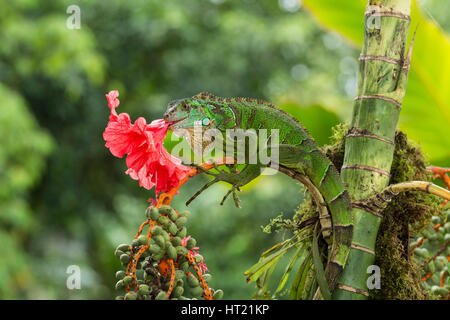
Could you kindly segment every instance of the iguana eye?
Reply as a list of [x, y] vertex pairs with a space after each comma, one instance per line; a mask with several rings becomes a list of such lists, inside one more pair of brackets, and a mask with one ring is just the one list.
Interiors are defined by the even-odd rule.
[[209, 118], [205, 118], [202, 120], [202, 124], [205, 126], [209, 125], [210, 123], [210, 119]]

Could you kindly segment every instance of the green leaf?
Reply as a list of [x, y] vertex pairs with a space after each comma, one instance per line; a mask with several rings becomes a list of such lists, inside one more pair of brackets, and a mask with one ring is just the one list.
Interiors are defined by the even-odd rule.
[[276, 252], [265, 258], [262, 257], [259, 262], [254, 265], [243, 274], [247, 276], [248, 276], [247, 281], [247, 282], [251, 282], [256, 280], [260, 278], [263, 273], [269, 268], [275, 264], [278, 263], [279, 259], [295, 244], [292, 244]]
[[328, 284], [326, 280], [325, 274], [320, 256], [318, 244], [318, 236], [319, 224], [316, 224], [312, 245], [312, 253], [314, 265], [316, 273], [316, 279], [319, 285], [323, 298], [327, 300], [331, 300], [331, 293], [329, 289]]
[[291, 291], [290, 298], [292, 300], [299, 300], [303, 291], [307, 273], [311, 264], [311, 253], [309, 250], [308, 254], [300, 266], [296, 276], [291, 287]]
[[[450, 136], [447, 131], [450, 126], [450, 69], [450, 38], [431, 20], [425, 17], [419, 8], [416, 1], [413, 1], [411, 16], [412, 22], [409, 36], [410, 40], [417, 26], [417, 33], [413, 49], [411, 69], [409, 76], [407, 92], [404, 100], [399, 123], [399, 127], [407, 133], [409, 137], [421, 145], [425, 153], [435, 161], [450, 158]], [[337, 31], [353, 44], [359, 47], [363, 44], [364, 29], [363, 20], [367, 0], [304, 0], [305, 5], [315, 18], [327, 29]]]
[[293, 255], [290, 262], [286, 268], [282, 277], [279, 284], [278, 288], [277, 288], [275, 293], [277, 293], [281, 291], [284, 287], [288, 279], [292, 269], [295, 263], [301, 254], [305, 251], [304, 248], [303, 244], [300, 244], [298, 248], [294, 254]]

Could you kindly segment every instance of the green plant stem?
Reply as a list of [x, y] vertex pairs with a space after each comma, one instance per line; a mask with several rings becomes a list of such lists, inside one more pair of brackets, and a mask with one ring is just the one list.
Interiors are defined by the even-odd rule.
[[[409, 59], [405, 57], [406, 45], [410, 21], [409, 17], [411, 0], [369, 0], [365, 16], [365, 36], [360, 61], [360, 68], [358, 88], [358, 95], [355, 99], [351, 127], [346, 137], [344, 162], [340, 173], [354, 202], [367, 199], [384, 189], [389, 184], [390, 172], [394, 151], [394, 139], [402, 101], [405, 95], [409, 63]], [[337, 289], [333, 293], [333, 299], [367, 299], [368, 291], [366, 283], [368, 275], [367, 268], [374, 263], [375, 240], [381, 220], [381, 216], [364, 208], [354, 206], [353, 211], [354, 231], [351, 250]]]

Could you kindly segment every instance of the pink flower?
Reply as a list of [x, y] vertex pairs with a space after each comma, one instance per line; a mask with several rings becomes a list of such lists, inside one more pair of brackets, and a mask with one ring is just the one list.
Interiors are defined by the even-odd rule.
[[106, 145], [114, 156], [122, 158], [126, 153], [127, 157], [126, 161], [128, 169], [126, 172], [132, 178], [139, 181], [139, 185], [149, 190], [155, 186], [155, 193], [166, 192], [178, 185], [180, 181], [185, 177], [191, 169], [181, 164], [181, 160], [170, 155], [164, 147], [163, 144], [169, 124], [162, 119], [155, 120], [148, 125], [145, 119], [140, 117], [132, 125], [129, 115], [126, 113], [117, 114], [116, 109], [120, 102], [117, 98], [119, 94], [117, 89], [108, 93], [106, 96], [111, 113], [109, 118], [109, 122], [103, 134]]

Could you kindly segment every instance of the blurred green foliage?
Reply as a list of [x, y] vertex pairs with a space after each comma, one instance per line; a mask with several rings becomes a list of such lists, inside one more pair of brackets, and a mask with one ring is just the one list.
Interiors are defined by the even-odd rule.
[[[120, 112], [128, 112], [133, 120], [142, 115], [149, 121], [160, 118], [170, 100], [208, 91], [220, 96], [241, 96], [263, 98], [281, 106], [302, 120], [320, 144], [326, 142], [333, 124], [350, 118], [351, 98], [355, 95], [358, 50], [348, 45], [336, 34], [323, 31], [295, 0], [188, 0], [180, 1], [133, 0], [89, 1], [0, 0], [0, 240], [3, 246], [0, 262], [0, 298], [25, 298], [44, 299], [87, 298], [108, 299], [114, 297], [114, 273], [120, 266], [113, 253], [117, 244], [129, 241], [145, 217], [146, 200], [155, 195], [143, 189], [125, 174], [125, 161], [113, 157], [104, 146], [102, 135], [109, 113], [104, 94], [113, 89], [120, 90]], [[213, 186], [192, 203], [188, 229], [198, 241], [203, 256], [213, 276], [212, 286], [225, 289], [225, 299], [252, 297], [254, 285], [247, 285], [243, 272], [256, 262], [260, 253], [287, 235], [262, 233], [261, 227], [280, 214], [290, 217], [303, 198], [301, 187], [288, 177], [277, 175], [260, 178], [242, 190], [243, 209], [237, 210], [229, 200], [222, 208], [219, 203], [228, 186], [220, 184]], [[185, 202], [207, 178], [197, 177], [186, 185], [175, 199], [173, 207], [182, 210]], [[81, 7], [81, 30], [71, 30], [66, 27], [67, 7], [73, 3]], [[68, 265], [81, 266], [81, 290], [67, 290], [66, 285]], [[445, 21], [443, 5], [433, 1], [429, 8]]]

